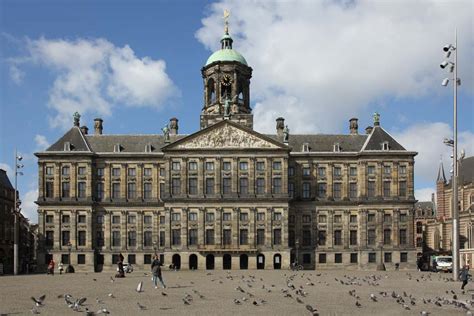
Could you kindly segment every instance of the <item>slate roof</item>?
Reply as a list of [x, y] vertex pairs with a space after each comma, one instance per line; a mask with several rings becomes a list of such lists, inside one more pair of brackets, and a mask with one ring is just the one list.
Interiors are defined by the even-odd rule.
[[444, 167], [442, 162], [441, 160], [438, 171], [437, 182], [447, 183], [446, 182], [446, 178], [444, 170]]
[[367, 143], [362, 150], [366, 151], [369, 150], [382, 150], [382, 143], [387, 141], [389, 145], [389, 150], [407, 150], [403, 146], [398, 143], [395, 139], [382, 128], [379, 126], [375, 126], [372, 131], [369, 138]]
[[474, 183], [474, 156], [463, 159], [459, 169], [459, 176], [463, 184], [465, 184]]
[[3, 188], [4, 187], [14, 190], [14, 189], [11, 183], [5, 170], [1, 169], [0, 170], [0, 184]]
[[71, 151], [82, 152], [90, 152], [90, 149], [79, 127], [74, 126], [67, 132], [57, 141], [49, 147], [46, 151], [64, 151], [64, 144], [69, 141], [71, 145]]
[[423, 201], [421, 202], [416, 202], [415, 204], [415, 208], [424, 209], [433, 209], [434, 207], [434, 203], [431, 201]]
[[[368, 135], [336, 135], [314, 134], [312, 135], [308, 134], [294, 135], [290, 134], [289, 139], [289, 145], [292, 149], [292, 152], [302, 152], [303, 144], [308, 143], [311, 152], [333, 152], [334, 148], [333, 147], [335, 143], [339, 143], [342, 152], [359, 152], [367, 138]], [[278, 140], [278, 135], [266, 135], [270, 137]]]
[[[161, 152], [161, 148], [167, 145], [164, 140], [164, 135], [86, 135], [86, 138], [93, 152], [113, 152], [115, 144], [120, 144], [121, 148], [121, 152], [127, 153], [136, 152], [134, 153], [145, 152], [145, 146], [149, 144], [152, 146], [152, 152]], [[170, 139], [171, 143], [176, 141], [188, 135], [170, 135]]]

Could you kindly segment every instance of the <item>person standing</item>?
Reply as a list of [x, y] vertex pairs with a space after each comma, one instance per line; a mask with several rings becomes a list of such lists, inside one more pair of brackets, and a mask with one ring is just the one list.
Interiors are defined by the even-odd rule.
[[462, 282], [463, 282], [461, 288], [463, 291], [466, 284], [467, 286], [468, 281], [471, 276], [469, 273], [469, 267], [468, 265], [464, 265], [462, 269], [459, 274], [459, 277]]
[[161, 267], [163, 265], [156, 255], [155, 255], [153, 259], [154, 259], [151, 265], [151, 267], [153, 275], [153, 282], [156, 290], [158, 288], [157, 285], [157, 281], [159, 280], [161, 284], [162, 288], [166, 288], [166, 284], [165, 286], [162, 276]]
[[58, 268], [60, 275], [61, 275], [63, 271], [63, 265], [62, 261], [58, 264]]
[[53, 259], [51, 259], [48, 266], [48, 272], [47, 274], [55, 275], [54, 274], [55, 263]]

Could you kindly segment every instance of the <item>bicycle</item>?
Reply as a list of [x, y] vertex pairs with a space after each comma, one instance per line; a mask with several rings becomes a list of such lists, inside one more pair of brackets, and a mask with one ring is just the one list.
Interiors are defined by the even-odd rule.
[[290, 264], [289, 269], [289, 270], [294, 271], [299, 271], [304, 269], [305, 268], [301, 265], [295, 262], [295, 263]]

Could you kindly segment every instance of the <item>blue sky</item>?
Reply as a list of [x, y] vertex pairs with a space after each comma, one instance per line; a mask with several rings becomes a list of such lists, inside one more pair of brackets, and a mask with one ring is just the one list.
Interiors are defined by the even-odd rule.
[[453, 1], [451, 5], [437, 1], [402, 1], [398, 2], [370, 1], [217, 1], [0, 1], [0, 166], [11, 172], [15, 146], [23, 154], [25, 167], [19, 185], [26, 214], [36, 221], [34, 203], [37, 185], [37, 164], [33, 153], [54, 142], [72, 125], [72, 114], [76, 109], [82, 114], [81, 123], [92, 127], [95, 116], [104, 118], [104, 132], [109, 134], [160, 133], [160, 128], [173, 116], [179, 117], [180, 133], [192, 133], [198, 129], [203, 96], [200, 70], [209, 55], [219, 47], [219, 39], [223, 32], [222, 9], [227, 8], [231, 10], [230, 30], [234, 40], [234, 48], [243, 54], [254, 71], [251, 86], [251, 96], [257, 131], [272, 133], [276, 116], [285, 116], [291, 132], [348, 133], [348, 118], [359, 117], [359, 131], [371, 124], [371, 114], [376, 111], [380, 113], [382, 125], [408, 149], [420, 152], [416, 160], [416, 179], [417, 199], [426, 199], [433, 190], [438, 163], [442, 156], [449, 171], [449, 151], [442, 143], [443, 137], [450, 137], [452, 124], [452, 88], [442, 88], [440, 82], [447, 74], [437, 66], [444, 58], [442, 47], [453, 40], [454, 26], [459, 28], [459, 76], [463, 81], [459, 91], [459, 143], [470, 155], [474, 155], [474, 65], [473, 3], [469, 1]]

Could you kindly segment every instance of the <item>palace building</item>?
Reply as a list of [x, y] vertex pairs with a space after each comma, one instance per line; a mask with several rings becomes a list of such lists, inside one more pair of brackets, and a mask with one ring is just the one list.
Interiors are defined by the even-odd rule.
[[140, 268], [150, 263], [153, 253], [160, 254], [166, 265], [173, 263], [180, 269], [285, 269], [296, 260], [307, 269], [341, 268], [356, 269], [374, 269], [383, 262], [388, 269], [399, 263], [401, 268], [413, 267], [416, 260], [416, 249], [414, 243], [414, 152], [408, 151], [382, 128], [379, 114], [374, 114], [374, 125], [359, 135], [357, 118], [349, 119], [349, 133], [338, 135], [293, 135], [285, 125], [284, 118], [276, 118], [275, 134], [261, 134], [253, 129], [254, 119], [250, 103], [250, 82], [252, 71], [244, 57], [232, 48], [233, 41], [226, 26], [221, 49], [211, 55], [202, 69], [204, 98], [200, 121], [200, 130], [190, 135], [178, 134], [178, 119], [173, 117], [160, 135], [109, 135], [103, 131], [103, 119], [94, 119], [94, 133], [89, 134], [86, 126], [80, 126], [80, 115], [75, 114], [73, 127], [45, 151], [37, 153], [39, 170], [39, 196], [37, 201], [43, 266], [54, 256], [55, 262], [71, 263], [76, 271], [113, 270], [121, 252], [126, 260]]

